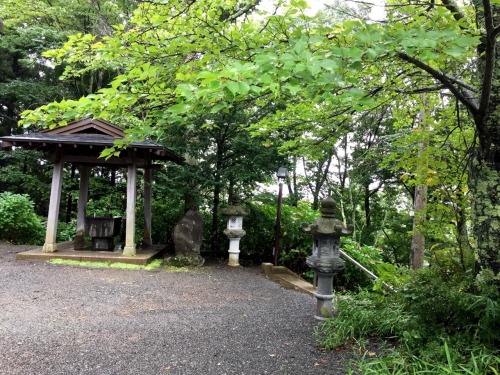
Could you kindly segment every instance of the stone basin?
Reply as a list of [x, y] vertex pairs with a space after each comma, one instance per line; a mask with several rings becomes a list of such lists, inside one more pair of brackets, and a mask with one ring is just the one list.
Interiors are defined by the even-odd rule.
[[122, 218], [118, 216], [104, 215], [106, 216], [99, 216], [85, 217], [85, 235], [92, 237], [92, 250], [101, 250], [112, 251], [114, 247], [113, 237], [119, 235], [121, 230]]

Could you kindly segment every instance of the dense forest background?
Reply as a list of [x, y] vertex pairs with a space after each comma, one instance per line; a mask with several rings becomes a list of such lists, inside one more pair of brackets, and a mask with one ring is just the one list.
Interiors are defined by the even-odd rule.
[[[343, 249], [380, 277], [376, 284], [350, 264], [335, 280], [336, 288], [362, 292], [339, 299], [339, 316], [317, 331], [325, 347], [385, 341], [389, 349], [381, 358], [360, 357], [356, 366], [364, 373], [498, 373], [500, 256], [500, 71], [497, 63], [500, 10], [496, 1], [388, 1], [384, 5], [338, 1], [313, 14], [302, 0], [281, 1], [275, 5], [254, 0], [235, 1], [45, 0], [30, 1], [2, 0], [0, 12], [0, 136], [40, 130], [90, 116], [107, 120], [127, 129], [128, 140], [151, 139], [186, 157], [185, 166], [166, 164], [153, 174], [153, 242], [170, 244], [172, 229], [184, 211], [184, 201], [195, 202], [204, 217], [204, 251], [205, 255], [225, 258], [228, 244], [222, 232], [226, 224], [220, 210], [234, 193], [240, 194], [250, 214], [243, 223], [247, 234], [241, 242], [242, 260], [254, 264], [272, 259], [276, 211], [276, 172], [279, 166], [288, 167], [281, 228], [280, 263], [311, 279], [312, 273], [304, 263], [312, 242], [300, 229], [301, 222], [313, 222], [321, 199], [330, 195], [337, 201], [337, 218], [355, 227], [352, 237], [344, 240]], [[3, 238], [11, 241], [43, 242], [43, 218], [47, 214], [51, 167], [36, 151], [0, 151], [0, 202], [3, 206]], [[94, 167], [90, 187], [89, 212], [124, 214], [125, 171]], [[76, 166], [66, 165], [59, 239], [73, 239], [79, 170]], [[6, 215], [16, 204], [37, 217]], [[392, 294], [380, 287], [382, 280], [396, 287]], [[33, 223], [22, 228], [18, 222]]]

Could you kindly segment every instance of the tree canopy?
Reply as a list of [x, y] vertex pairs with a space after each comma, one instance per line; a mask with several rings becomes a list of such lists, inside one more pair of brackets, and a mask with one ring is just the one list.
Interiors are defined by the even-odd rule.
[[[178, 128], [197, 134], [204, 134], [235, 126], [257, 138], [262, 145], [275, 145], [283, 155], [307, 156], [313, 162], [326, 156], [359, 127], [361, 136], [372, 121], [362, 124], [368, 113], [385, 113], [374, 133], [384, 156], [374, 163], [402, 173], [398, 183], [412, 191], [412, 181], [430, 185], [435, 202], [443, 201], [437, 184], [446, 187], [446, 197], [452, 206], [468, 198], [472, 201], [473, 224], [480, 266], [499, 271], [499, 219], [498, 124], [496, 110], [496, 46], [499, 30], [498, 5], [488, 0], [463, 5], [450, 1], [438, 1], [431, 3], [387, 1], [385, 19], [377, 22], [361, 18], [367, 13], [359, 12], [359, 18], [345, 17], [326, 12], [315, 16], [306, 15], [307, 3], [301, 0], [281, 1], [272, 12], [259, 10], [259, 1], [158, 1], [139, 2], [126, 23], [117, 18], [111, 32], [99, 34], [84, 28], [61, 47], [44, 53], [44, 57], [64, 66], [63, 79], [75, 80], [96, 71], [113, 71], [111, 82], [76, 100], [69, 97], [24, 113], [21, 123], [26, 127], [42, 123], [46, 126], [60, 126], [77, 117], [94, 116], [126, 124], [129, 140], [148, 137], [165, 143]], [[365, 208], [372, 183], [384, 180], [379, 171], [375, 177], [370, 166], [371, 179], [364, 175], [359, 181], [365, 188]], [[367, 148], [358, 147], [357, 160], [366, 164], [373, 145], [368, 141]], [[422, 109], [428, 110], [426, 131], [416, 119]], [[232, 116], [231, 124], [222, 120], [234, 111], [243, 112], [245, 116]], [[466, 215], [468, 204], [452, 211]], [[421, 152], [412, 151], [414, 143], [425, 145]], [[450, 165], [458, 161], [459, 168], [450, 175]], [[126, 146], [126, 142], [116, 144], [116, 149]], [[117, 152], [111, 148], [103, 156]]]

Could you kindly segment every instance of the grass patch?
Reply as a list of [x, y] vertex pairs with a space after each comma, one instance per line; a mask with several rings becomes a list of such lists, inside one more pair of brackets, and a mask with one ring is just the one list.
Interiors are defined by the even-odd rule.
[[500, 292], [496, 275], [490, 270], [483, 270], [477, 275], [467, 275], [461, 278], [444, 278], [433, 268], [413, 272], [410, 278], [392, 293], [376, 293], [365, 291], [343, 296], [338, 303], [339, 314], [334, 318], [318, 325], [316, 329], [317, 336], [322, 346], [328, 349], [351, 346], [362, 354], [350, 363], [348, 374], [357, 375], [403, 375], [407, 374], [418, 375], [500, 375]]
[[133, 270], [162, 270], [176, 272], [185, 272], [189, 269], [185, 267], [163, 266], [163, 259], [156, 259], [146, 265], [140, 265], [123, 263], [109, 262], [98, 262], [84, 261], [61, 259], [50, 259], [49, 263], [57, 265], [62, 265], [83, 267], [90, 268], [111, 268]]

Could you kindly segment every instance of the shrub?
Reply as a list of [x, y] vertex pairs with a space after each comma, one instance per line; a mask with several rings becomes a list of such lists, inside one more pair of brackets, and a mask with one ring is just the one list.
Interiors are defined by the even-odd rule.
[[[316, 218], [320, 217], [320, 213], [311, 208], [310, 202], [301, 201], [295, 206], [287, 205], [285, 199], [282, 209], [279, 263], [312, 282], [313, 272], [306, 263], [306, 258], [312, 254], [312, 235], [303, 231], [301, 225], [303, 223], [311, 224]], [[272, 254], [274, 243], [276, 216], [277, 207], [275, 199], [266, 195], [261, 195], [248, 202], [244, 203], [250, 214], [244, 220], [244, 227], [246, 234], [240, 244], [241, 258], [251, 260], [255, 262], [272, 261]], [[382, 250], [374, 247], [356, 243], [352, 238], [342, 237], [342, 249], [357, 261], [376, 274], [380, 274], [377, 267], [382, 264]], [[334, 282], [336, 286], [352, 290], [362, 287], [372, 287], [373, 280], [358, 268], [346, 261], [346, 269], [340, 274], [335, 276]], [[225, 217], [220, 227], [221, 232], [226, 225]]]
[[[377, 266], [382, 264], [382, 251], [373, 246], [361, 245], [349, 237], [343, 237], [341, 240], [341, 248], [344, 252], [376, 275], [379, 275]], [[334, 276], [334, 285], [348, 290], [355, 290], [359, 288], [364, 288], [373, 286], [374, 281], [358, 267], [347, 260], [346, 261], [346, 267], [342, 272]]]
[[500, 292], [498, 288], [498, 280], [491, 271], [485, 270], [474, 278], [454, 280], [443, 280], [438, 272], [431, 269], [425, 269], [413, 273], [410, 279], [393, 293], [385, 294], [362, 292], [341, 298], [338, 305], [339, 316], [319, 326], [317, 330], [318, 337], [322, 345], [328, 348], [332, 348], [350, 343], [376, 339], [380, 343], [385, 344], [389, 349], [381, 350], [382, 355], [375, 359], [368, 356], [360, 357], [356, 366], [359, 373], [388, 374], [396, 373], [459, 374], [497, 374], [500, 352], [498, 348], [500, 343]]
[[30, 244], [37, 245], [43, 243], [44, 227], [40, 219], [36, 214], [34, 209], [34, 205], [30, 200], [28, 196], [23, 194], [15, 194], [8, 192], [4, 192], [0, 194], [0, 237], [4, 240], [17, 244]]
[[76, 220], [73, 220], [68, 223], [64, 222], [59, 222], [58, 224], [56, 241], [59, 242], [72, 241], [74, 238], [76, 234], [76, 227], [77, 225]]
[[[266, 195], [254, 197], [252, 201], [243, 203], [249, 214], [244, 220], [244, 228], [247, 234], [242, 239], [240, 246], [241, 253], [240, 258], [249, 259], [255, 262], [272, 261], [275, 236], [275, 231], [277, 208], [275, 199]], [[291, 206], [284, 202], [282, 207], [281, 220], [281, 230], [279, 250], [279, 263], [300, 274], [308, 270], [305, 261], [306, 256], [311, 254], [312, 237], [304, 232], [301, 227], [302, 222], [310, 223], [318, 216], [317, 212], [311, 209], [309, 202], [299, 202], [297, 206]], [[223, 217], [225, 229], [227, 218]]]
[[[274, 244], [274, 231], [276, 219], [276, 203], [264, 196], [259, 196], [250, 201], [241, 203], [250, 214], [244, 218], [243, 225], [246, 235], [242, 239], [240, 243], [240, 249], [241, 251], [240, 258], [259, 263], [263, 261], [271, 261], [272, 257], [272, 251]], [[226, 228], [227, 217], [223, 216], [223, 228]], [[227, 250], [227, 242], [224, 249]]]

